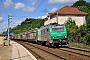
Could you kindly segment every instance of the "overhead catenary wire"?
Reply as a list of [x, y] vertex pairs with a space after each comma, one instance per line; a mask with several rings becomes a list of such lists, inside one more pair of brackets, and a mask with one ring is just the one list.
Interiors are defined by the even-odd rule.
[[8, 17], [8, 46], [10, 46], [10, 41], [9, 36], [10, 38], [9, 34], [10, 36], [9, 32], [10, 33], [9, 29], [10, 27], [10, 21], [11, 17], [8, 13], [2, 1], [3, 0], [1, 0], [1, 4], [2, 4]]
[[[38, 1], [39, 0], [37, 0], [34, 6], [35, 7]], [[29, 12], [27, 16], [30, 15], [31, 12]]]
[[[32, 12], [30, 12], [26, 16], [13, 16], [13, 17], [24, 17], [24, 18], [26, 17]], [[36, 5], [37, 4], [38, 0], [36, 2], [34, 6], [34, 8]], [[23, 19], [23, 18], [22, 19]]]
[[[35, 13], [40, 6], [44, 1], [45, 0], [42, 0], [42, 2], [40, 4], [32, 14], [31, 16]], [[1, 3], [6, 12], [7, 15], [9, 15], [2, 1], [2, 0], [1, 1]], [[26, 17], [31, 13], [29, 12], [30, 13], [26, 16], [14, 16], [17, 17]], [[34, 8], [37, 3], [39, 1], [36, 1], [36, 2], [34, 6]]]
[[[26, 19], [30, 14], [32, 12], [30, 12], [25, 16], [12, 16], [15, 17], [24, 17], [22, 18], [23, 20], [26, 16]], [[31, 17], [33, 15], [43, 2], [45, 0], [42, 0], [42, 2], [40, 4], [32, 14]], [[35, 7], [38, 1], [39, 0], [37, 0], [34, 6]]]
[[[33, 16], [33, 15], [41, 5], [44, 1], [45, 0], [42, 0], [42, 2], [40, 4], [32, 14], [30, 17]], [[30, 12], [27, 14], [29, 15], [23, 16], [22, 20], [23, 19], [26, 17], [27, 18], [29, 16]], [[37, 0], [36, 4], [38, 2]], [[34, 7], [36, 5], [35, 3]], [[17, 17], [19, 17], [18, 15]]]
[[[34, 14], [44, 1], [45, 0], [42, 0], [42, 2], [40, 4], [35, 10], [30, 17], [34, 15]], [[12, 16], [13, 17], [24, 17], [25, 18], [26, 17], [26, 18], [30, 15], [30, 11], [26, 16]], [[4, 9], [5, 9], [6, 14], [9, 15], [2, 1], [3, 0], [1, 0], [1, 4], [2, 4]], [[39, 1], [37, 0], [34, 6], [34, 8], [37, 3]], [[22, 19], [23, 19], [23, 18], [22, 18]]]
[[27, 17], [25, 16], [16, 16], [12, 15], [12, 17]]
[[[30, 17], [33, 16], [33, 15], [41, 5], [44, 1], [45, 0], [42, 0], [42, 2], [40, 4], [32, 14]], [[27, 17], [29, 15], [28, 13]]]
[[[37, 10], [41, 5], [41, 4], [45, 1], [43, 0], [41, 2], [34, 11], [31, 16], [33, 16]], [[28, 17], [30, 13], [30, 12], [25, 16], [11, 16], [14, 17], [22, 17], [21, 20]], [[3, 7], [4, 8], [7, 15], [9, 15], [3, 3], [3, 0], [1, 0], [1, 3]], [[35, 7], [38, 1], [39, 0], [37, 0], [34, 6]]]
[[[1, 1], [1, 3], [5, 11], [7, 16], [9, 15], [4, 5], [2, 0]], [[11, 16], [14, 17], [24, 17], [25, 18], [27, 16]]]

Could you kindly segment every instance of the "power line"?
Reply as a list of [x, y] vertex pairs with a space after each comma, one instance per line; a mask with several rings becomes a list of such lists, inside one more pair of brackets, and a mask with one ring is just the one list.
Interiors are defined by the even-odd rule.
[[[44, 0], [42, 0], [42, 2], [40, 4], [35, 10], [32, 14], [31, 17], [37, 10], [41, 5], [44, 2]], [[3, 3], [2, 0], [1, 0], [1, 3], [3, 7], [5, 9], [5, 11], [8, 16], [8, 13]], [[27, 16], [13, 16], [13, 17], [24, 17], [24, 18], [27, 17], [30, 13]], [[35, 3], [34, 8], [36, 5], [38, 1], [38, 0], [36, 1], [36, 3]], [[23, 18], [22, 19], [23, 19]]]
[[[27, 16], [22, 16], [16, 15], [12, 15], [12, 17], [25, 17]], [[2, 15], [4, 14], [0, 15], [1, 16], [5, 16], [7, 15]]]
[[[42, 1], [35, 11], [33, 12], [31, 16], [35, 13], [40, 6], [44, 1], [45, 0], [42, 0]], [[29, 15], [28, 13], [27, 17]]]
[[35, 11], [33, 13], [31, 16], [32, 16], [36, 11], [44, 1], [45, 0], [42, 0], [42, 1]]
[[[28, 15], [24, 16], [12, 16], [14, 17], [23, 17], [26, 18], [24, 17], [28, 18], [26, 17], [32, 12], [29, 12]], [[38, 1], [39, 0], [37, 0], [34, 6], [35, 7]], [[42, 0], [41, 4], [42, 2], [43, 2]], [[41, 5], [40, 3], [40, 5], [38, 7]], [[35, 11], [34, 10], [34, 12], [35, 12]], [[22, 19], [23, 19], [24, 18], [22, 18]]]
[[1, 4], [2, 4], [5, 10], [7, 15], [8, 15], [7, 11], [4, 5], [3, 4], [2, 0], [1, 0]]
[[[31, 16], [33, 15], [40, 6], [44, 1], [45, 0], [42, 0], [42, 1], [35, 11], [33, 12]], [[28, 18], [27, 17], [30, 13], [26, 16], [23, 17], [26, 18], [24, 17]], [[37, 0], [36, 4], [38, 2]], [[34, 7], [36, 5], [35, 3]], [[22, 19], [23, 19], [23, 18], [22, 17]]]
[[[39, 0], [37, 0], [34, 6], [35, 7], [38, 1]], [[30, 13], [27, 15], [28, 16]]]

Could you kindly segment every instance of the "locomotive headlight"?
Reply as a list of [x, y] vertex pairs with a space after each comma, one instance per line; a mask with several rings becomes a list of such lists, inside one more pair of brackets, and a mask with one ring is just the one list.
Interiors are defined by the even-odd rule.
[[53, 39], [56, 37], [51, 37]]
[[66, 39], [66, 36], [65, 37]]
[[54, 37], [53, 36], [53, 38], [54, 38]]
[[66, 34], [64, 34], [65, 39], [66, 38]]

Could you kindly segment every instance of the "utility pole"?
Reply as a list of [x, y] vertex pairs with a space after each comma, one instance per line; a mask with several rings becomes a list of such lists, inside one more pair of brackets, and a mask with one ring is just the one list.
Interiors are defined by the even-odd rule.
[[56, 17], [56, 21], [58, 25], [58, 9], [57, 12], [55, 13], [57, 13]]
[[8, 15], [8, 46], [10, 46], [10, 41], [9, 37], [10, 39], [10, 33], [9, 35], [10, 31], [9, 32], [10, 25], [10, 21], [11, 17], [12, 16]]

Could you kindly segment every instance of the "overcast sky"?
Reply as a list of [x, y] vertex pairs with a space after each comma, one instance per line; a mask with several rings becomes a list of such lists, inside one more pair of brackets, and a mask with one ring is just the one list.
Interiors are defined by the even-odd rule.
[[[77, 1], [79, 0], [0, 0], [0, 33], [6, 30], [8, 26], [7, 27], [8, 23], [8, 15], [12, 16], [12, 19], [10, 19], [11, 21], [10, 26], [12, 27], [16, 26], [26, 19], [26, 17], [33, 18], [45, 18], [48, 12], [52, 12], [56, 11], [56, 10], [61, 8], [67, 5], [71, 6], [71, 5]], [[89, 2], [90, 2], [90, 0], [85, 0]]]

